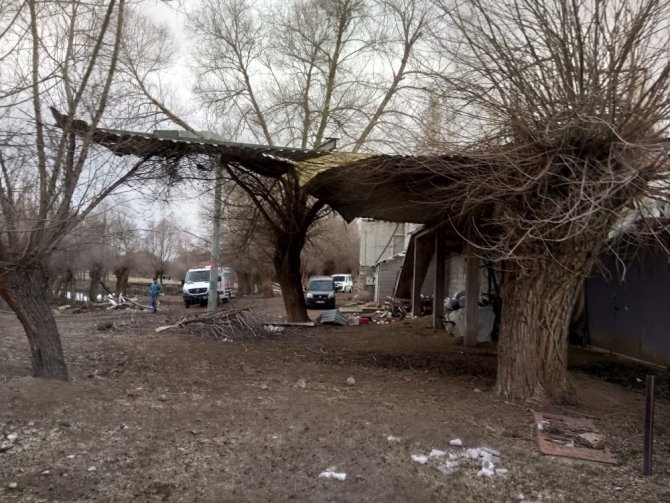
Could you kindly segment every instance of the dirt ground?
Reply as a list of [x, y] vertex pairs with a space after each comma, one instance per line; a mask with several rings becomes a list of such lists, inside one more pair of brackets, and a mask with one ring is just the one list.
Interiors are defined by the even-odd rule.
[[[198, 502], [291, 501], [330, 502], [431, 502], [653, 502], [670, 501], [670, 404], [667, 380], [661, 381], [656, 406], [654, 476], [641, 477], [644, 399], [639, 380], [646, 369], [581, 351], [573, 355], [574, 404], [542, 410], [593, 419], [618, 461], [617, 466], [545, 456], [538, 453], [532, 434], [533, 421], [529, 407], [503, 401], [493, 394], [496, 356], [494, 347], [464, 348], [429, 328], [427, 318], [383, 326], [301, 328], [226, 343], [179, 328], [156, 333], [154, 328], [202, 309], [182, 310], [177, 297], [164, 302], [158, 315], [137, 312], [63, 313], [57, 316], [71, 375], [71, 383], [48, 382], [31, 378], [28, 344], [13, 314], [0, 312], [0, 445], [12, 445], [0, 454], [0, 502], [115, 502], [138, 501]], [[461, 458], [465, 448], [488, 447], [501, 452], [499, 467], [508, 470], [491, 477], [477, 476], [482, 462]], [[270, 320], [281, 314], [281, 299], [237, 299], [225, 308], [247, 305]], [[449, 474], [436, 469], [447, 457], [430, 457], [425, 465], [414, 461], [412, 455], [427, 454], [438, 448], [455, 457], [459, 465]], [[346, 481], [318, 477], [325, 469], [346, 473]], [[462, 438], [463, 447], [450, 446], [449, 441]]]

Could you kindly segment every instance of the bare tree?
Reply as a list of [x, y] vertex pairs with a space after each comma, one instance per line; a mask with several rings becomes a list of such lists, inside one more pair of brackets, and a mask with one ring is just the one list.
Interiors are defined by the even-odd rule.
[[[377, 1], [370, 5], [362, 0], [338, 0], [334, 2], [315, 0], [296, 0], [262, 12], [256, 11], [247, 0], [207, 0], [189, 18], [197, 39], [198, 84], [196, 91], [213, 118], [212, 127], [235, 138], [252, 137], [255, 141], [271, 145], [288, 145], [306, 148], [318, 146], [334, 135], [341, 136], [352, 149], [357, 150], [374, 139], [384, 143], [385, 135], [380, 131], [387, 123], [384, 118], [401, 114], [398, 104], [410, 72], [415, 47], [432, 17], [429, 3], [400, 0]], [[302, 289], [300, 258], [310, 227], [328, 211], [322, 203], [309, 196], [303, 187], [305, 179], [299, 167], [281, 179], [270, 179], [256, 175], [239, 163], [226, 165], [227, 175], [245, 191], [273, 236], [275, 273], [281, 285], [289, 320], [307, 320]], [[181, 126], [195, 132], [187, 123], [148, 93], [152, 103], [162, 107], [165, 114]], [[370, 67], [371, 61], [377, 62], [377, 68]]]
[[162, 284], [164, 272], [168, 269], [169, 263], [176, 255], [178, 248], [179, 250], [180, 232], [178, 226], [174, 223], [175, 219], [174, 215], [170, 213], [151, 223], [144, 233], [143, 248], [145, 251], [149, 252], [152, 257], [153, 274]]
[[314, 225], [308, 236], [308, 242], [302, 254], [303, 276], [308, 276], [321, 274], [330, 275], [337, 273], [357, 273], [359, 265], [359, 258], [360, 246], [356, 223], [348, 224], [340, 217], [334, 214]]
[[128, 283], [131, 271], [135, 265], [135, 253], [138, 249], [139, 233], [134, 223], [126, 216], [120, 213], [112, 213], [109, 217], [107, 227], [107, 240], [112, 257], [111, 262], [111, 269], [114, 274], [116, 279], [115, 290], [115, 295], [127, 295]]
[[[17, 315], [25, 330], [31, 349], [35, 376], [65, 380], [68, 376], [57, 326], [47, 303], [49, 258], [63, 237], [119, 186], [142, 173], [143, 159], [132, 165], [112, 158], [91, 144], [92, 131], [99, 125], [115, 84], [114, 76], [121, 43], [125, 9], [125, 0], [84, 0], [68, 2], [28, 0], [24, 2], [11, 2], [0, 10], [0, 110], [2, 126], [0, 133], [0, 295]], [[52, 112], [57, 126], [51, 126], [49, 107], [55, 107]], [[75, 115], [90, 118], [89, 122], [74, 119]]]
[[437, 49], [455, 60], [453, 72], [436, 74], [436, 86], [441, 86], [454, 108], [476, 119], [466, 154], [468, 162], [454, 163], [454, 158], [433, 167], [447, 181], [430, 199], [451, 211], [455, 221], [462, 216], [474, 223], [469, 238], [483, 257], [497, 261], [504, 268], [502, 329], [500, 338], [497, 392], [504, 397], [518, 399], [563, 398], [568, 391], [567, 369], [567, 331], [574, 302], [583, 280], [606, 245], [611, 232], [630, 211], [640, 216], [635, 222], [638, 230], [653, 220], [655, 201], [667, 198], [667, 131], [670, 114], [670, 61], [667, 39], [670, 33], [670, 3], [663, 0], [471, 0], [457, 4], [450, 1], [437, 0], [446, 21]]

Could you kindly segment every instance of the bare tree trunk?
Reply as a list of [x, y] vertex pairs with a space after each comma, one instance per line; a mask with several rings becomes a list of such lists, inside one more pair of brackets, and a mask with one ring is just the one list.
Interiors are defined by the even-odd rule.
[[49, 291], [51, 298], [55, 300], [60, 298], [62, 293], [64, 278], [64, 274], [59, 274], [55, 279]]
[[293, 322], [309, 321], [305, 303], [301, 277], [301, 252], [303, 248], [303, 241], [295, 236], [285, 235], [276, 240], [276, 246], [273, 260], [275, 269], [282, 292], [283, 299], [288, 321]]
[[98, 263], [94, 263], [89, 270], [89, 289], [88, 296], [89, 302], [96, 302], [97, 300], [98, 286], [101, 281], [102, 277], [102, 264]]
[[568, 333], [573, 308], [583, 281], [585, 264], [592, 265], [588, 257], [578, 253], [567, 262], [547, 265], [525, 273], [507, 273], [501, 289], [503, 301], [501, 332], [498, 347], [497, 393], [507, 399], [536, 402], [548, 399], [562, 401], [567, 398], [569, 391], [567, 376]]
[[125, 296], [127, 295], [128, 289], [130, 270], [126, 270], [125, 273], [122, 278], [121, 293]]
[[33, 372], [35, 377], [68, 381], [68, 374], [56, 322], [48, 304], [48, 277], [45, 269], [41, 267], [32, 267], [14, 271], [12, 275], [0, 281], [0, 295], [16, 314], [24, 329], [28, 339], [31, 351]]
[[127, 291], [127, 287], [129, 276], [129, 268], [124, 266], [118, 267], [113, 271], [116, 277], [115, 294], [117, 295], [126, 295]]

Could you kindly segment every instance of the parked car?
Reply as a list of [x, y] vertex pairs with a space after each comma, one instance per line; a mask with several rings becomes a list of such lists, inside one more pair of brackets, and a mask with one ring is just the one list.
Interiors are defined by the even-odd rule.
[[351, 292], [353, 288], [353, 282], [352, 278], [350, 274], [336, 274], [332, 276], [332, 278], [335, 284], [336, 291]]
[[333, 279], [328, 276], [314, 276], [309, 279], [306, 291], [305, 298], [306, 306], [309, 308], [315, 308], [319, 307], [333, 309], [335, 308], [336, 301], [335, 296], [335, 285]]

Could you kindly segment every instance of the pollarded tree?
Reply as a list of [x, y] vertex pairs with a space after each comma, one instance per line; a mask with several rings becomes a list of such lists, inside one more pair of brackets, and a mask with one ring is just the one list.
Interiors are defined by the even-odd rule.
[[[28, 0], [24, 2], [3, 2], [0, 9], [0, 88], [0, 273], [0, 295], [16, 314], [24, 328], [30, 345], [34, 374], [39, 377], [67, 380], [68, 375], [58, 330], [47, 301], [49, 258], [61, 240], [116, 188], [143, 173], [143, 160], [131, 165], [113, 158], [91, 144], [92, 131], [99, 125], [115, 85], [115, 71], [122, 38], [125, 9], [125, 0], [80, 0], [68, 2]], [[74, 120], [75, 115], [87, 117], [90, 123]]]
[[567, 392], [567, 331], [573, 304], [584, 279], [607, 244], [610, 232], [630, 210], [649, 216], [654, 214], [645, 208], [668, 196], [667, 135], [670, 113], [670, 3], [664, 0], [471, 0], [454, 5], [451, 1], [435, 0], [443, 10], [447, 27], [435, 41], [438, 49], [456, 61], [451, 73], [436, 73], [436, 82], [459, 108], [477, 119], [467, 154], [472, 162], [451, 168], [443, 165], [448, 181], [433, 199], [454, 210], [454, 215], [475, 215], [479, 223], [471, 238], [482, 256], [498, 261], [505, 269], [497, 390], [504, 397], [519, 399], [562, 398]]
[[[357, 151], [373, 141], [385, 146], [391, 129], [398, 129], [403, 123], [395, 119], [404, 113], [402, 94], [409, 86], [418, 44], [431, 20], [431, 8], [428, 3], [408, 0], [381, 0], [370, 2], [359, 0], [293, 0], [258, 12], [247, 0], [205, 0], [189, 19], [197, 40], [198, 85], [195, 91], [211, 116], [213, 127], [232, 139], [252, 137], [258, 143], [306, 148], [320, 147], [331, 135], [342, 138], [344, 147]], [[307, 320], [301, 281], [301, 255], [309, 230], [328, 210], [304, 190], [305, 174], [298, 168], [280, 179], [269, 179], [254, 174], [240, 165], [227, 165], [228, 175], [248, 194], [273, 237], [273, 264], [282, 289], [289, 319], [295, 321]]]

